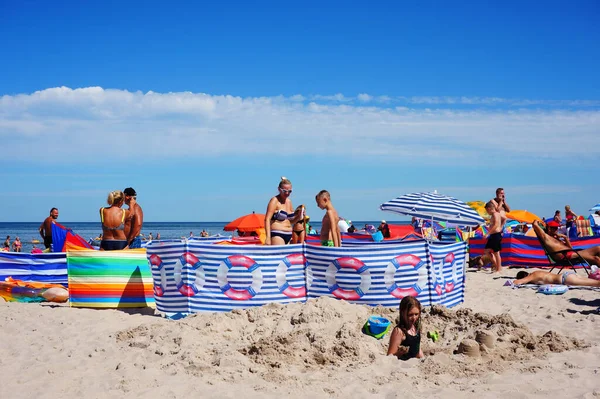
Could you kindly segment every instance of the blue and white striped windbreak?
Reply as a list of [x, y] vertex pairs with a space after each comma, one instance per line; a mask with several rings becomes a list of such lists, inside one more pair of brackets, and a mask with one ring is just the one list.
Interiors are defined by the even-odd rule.
[[473, 209], [463, 202], [457, 199], [435, 193], [412, 193], [404, 195], [380, 205], [380, 210], [412, 216], [422, 219], [427, 219], [437, 221], [443, 221], [455, 224], [459, 226], [476, 226], [484, 223], [484, 219]]

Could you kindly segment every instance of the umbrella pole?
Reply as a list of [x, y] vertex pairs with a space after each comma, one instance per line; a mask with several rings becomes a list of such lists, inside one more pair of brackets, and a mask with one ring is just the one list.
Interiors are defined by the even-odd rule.
[[430, 241], [433, 241], [433, 236], [435, 236], [435, 232], [434, 219], [432, 214], [431, 221], [431, 232], [432, 236], [430, 237]]

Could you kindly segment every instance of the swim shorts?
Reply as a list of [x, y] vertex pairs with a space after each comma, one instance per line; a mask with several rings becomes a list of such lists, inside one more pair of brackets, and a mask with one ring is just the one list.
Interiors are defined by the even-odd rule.
[[130, 245], [129, 246], [130, 250], [131, 249], [141, 248], [141, 242], [142, 244], [141, 238], [139, 235], [132, 240]]
[[334, 247], [335, 245], [333, 240], [321, 240], [321, 246], [328, 247]]
[[51, 248], [52, 241], [52, 237], [51, 236], [47, 237], [49, 236], [45, 237], [44, 238], [44, 244], [47, 249]]
[[566, 250], [568, 251], [562, 252], [557, 253], [557, 259], [563, 261], [572, 259], [573, 255], [577, 253], [575, 252], [570, 250]]
[[494, 233], [489, 235], [487, 242], [485, 246], [486, 249], [491, 249], [493, 253], [494, 252], [498, 252], [501, 251], [502, 247], [501, 243], [502, 241], [502, 233]]

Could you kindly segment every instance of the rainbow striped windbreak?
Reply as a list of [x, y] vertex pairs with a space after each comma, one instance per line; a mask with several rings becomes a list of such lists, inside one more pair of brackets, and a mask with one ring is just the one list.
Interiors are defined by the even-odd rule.
[[76, 250], [67, 252], [67, 263], [70, 303], [71, 307], [119, 308], [155, 306], [153, 291], [153, 281], [145, 249], [138, 249], [134, 250], [110, 251]]

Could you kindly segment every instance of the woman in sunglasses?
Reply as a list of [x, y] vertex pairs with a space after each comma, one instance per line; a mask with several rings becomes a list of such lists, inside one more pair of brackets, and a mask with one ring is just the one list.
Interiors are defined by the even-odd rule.
[[282, 177], [278, 187], [279, 194], [272, 198], [269, 202], [265, 217], [265, 230], [266, 236], [265, 245], [284, 245], [289, 243], [292, 238], [292, 227], [295, 222], [303, 217], [301, 209], [294, 210], [290, 197], [292, 190], [292, 184], [286, 177]]

